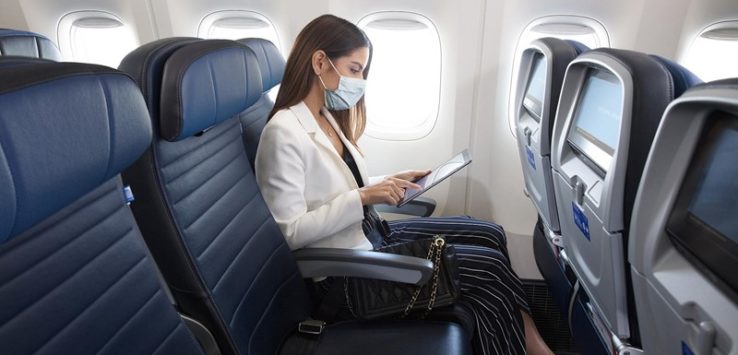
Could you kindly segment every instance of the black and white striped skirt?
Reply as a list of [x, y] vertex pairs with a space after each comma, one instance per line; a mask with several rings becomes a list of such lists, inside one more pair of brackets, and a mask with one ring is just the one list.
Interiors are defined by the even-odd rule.
[[[525, 354], [525, 334], [521, 311], [529, 313], [526, 297], [519, 279], [510, 266], [504, 231], [500, 225], [463, 216], [461, 217], [417, 218], [389, 222], [390, 230], [389, 234], [385, 239], [385, 243], [393, 243], [418, 239], [431, 238], [436, 235], [443, 235], [447, 242], [454, 245], [458, 257], [462, 293], [457, 302], [465, 306], [474, 314], [475, 320], [474, 348], [476, 354]], [[433, 319], [432, 311], [428, 318]]]

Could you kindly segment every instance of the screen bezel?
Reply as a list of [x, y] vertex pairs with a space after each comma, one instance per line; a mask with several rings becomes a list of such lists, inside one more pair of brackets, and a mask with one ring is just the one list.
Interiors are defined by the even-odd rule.
[[[609, 82], [616, 83], [623, 91], [624, 85], [620, 79], [612, 72], [604, 68], [592, 66], [587, 69], [579, 86], [576, 101], [576, 106], [572, 113], [567, 138], [567, 142], [580, 157], [600, 175], [605, 175], [608, 171], [615, 154], [617, 147], [610, 147], [587, 132], [576, 127], [578, 116], [582, 107], [581, 102], [583, 99], [585, 91], [588, 87], [588, 79], [593, 76]], [[622, 117], [624, 110], [625, 97], [623, 92], [621, 100], [621, 119], [618, 129], [622, 127]]]
[[707, 171], [707, 164], [712, 158], [716, 148], [715, 138], [725, 129], [730, 129], [738, 131], [738, 121], [735, 116], [722, 112], [715, 112], [704, 127], [700, 139], [689, 166], [689, 171], [685, 177], [667, 222], [666, 229], [667, 234], [678, 250], [697, 266], [717, 285], [734, 296], [738, 295], [738, 274], [734, 271], [738, 269], [738, 244], [711, 227], [689, 211], [689, 206], [701, 182], [705, 178]]
[[[522, 102], [522, 106], [535, 121], [540, 122], [543, 111], [543, 103], [545, 99], [547, 83], [546, 81], [548, 66], [545, 56], [540, 52], [536, 52], [532, 57], [528, 73], [527, 81]], [[535, 71], [538, 65], [543, 67], [540, 67], [544, 82], [543, 91], [540, 96], [542, 96], [540, 100], [529, 94], [530, 90], [530, 86], [533, 80]]]

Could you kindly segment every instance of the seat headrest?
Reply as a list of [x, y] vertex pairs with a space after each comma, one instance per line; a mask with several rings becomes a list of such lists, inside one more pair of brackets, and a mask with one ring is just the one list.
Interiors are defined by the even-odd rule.
[[130, 77], [113, 69], [101, 66], [75, 63], [37, 63], [0, 68], [0, 212], [0, 243], [23, 232], [118, 174], [136, 160], [150, 145], [152, 132], [144, 101], [136, 85]]
[[0, 28], [0, 55], [5, 56], [21, 56], [47, 59], [55, 61], [61, 60], [61, 54], [57, 46], [45, 36], [31, 32]]
[[677, 63], [662, 57], [653, 54], [652, 57], [661, 63], [671, 74], [674, 81], [675, 97], [679, 97], [688, 89], [698, 84], [702, 83], [702, 80], [686, 68]]
[[226, 40], [203, 40], [182, 46], [171, 55], [165, 64], [163, 72], [159, 118], [160, 137], [170, 141], [178, 141], [199, 133], [223, 121], [233, 117], [256, 102], [262, 94], [261, 76], [255, 54], [248, 48], [234, 41]]
[[202, 40], [201, 39], [192, 37], [173, 37], [158, 40], [142, 45], [125, 56], [122, 60], [118, 69], [130, 75], [139, 85], [148, 106], [152, 121], [154, 124], [152, 128], [157, 129], [159, 118], [159, 106], [161, 94], [161, 87], [164, 65], [173, 52], [185, 45], [191, 43]]
[[253, 50], [256, 55], [259, 65], [262, 77], [263, 92], [266, 92], [280, 84], [283, 78], [285, 67], [285, 60], [277, 47], [271, 41], [260, 38], [246, 38], [237, 41]]
[[565, 40], [570, 46], [574, 47], [577, 52], [577, 54], [581, 54], [591, 49], [590, 48], [583, 44], [577, 41], [571, 40]]

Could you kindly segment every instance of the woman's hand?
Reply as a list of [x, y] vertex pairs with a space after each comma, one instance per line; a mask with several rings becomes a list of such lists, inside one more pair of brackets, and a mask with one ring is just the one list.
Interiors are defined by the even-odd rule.
[[429, 174], [430, 174], [431, 170], [406, 170], [408, 171], [403, 171], [398, 173], [394, 175], [391, 176], [393, 177], [402, 180], [413, 182]]
[[405, 189], [409, 188], [416, 189], [420, 189], [420, 186], [407, 180], [392, 176], [386, 178], [378, 183], [360, 188], [359, 191], [362, 205], [371, 205], [384, 203], [390, 205], [397, 205], [404, 197], [405, 193]]

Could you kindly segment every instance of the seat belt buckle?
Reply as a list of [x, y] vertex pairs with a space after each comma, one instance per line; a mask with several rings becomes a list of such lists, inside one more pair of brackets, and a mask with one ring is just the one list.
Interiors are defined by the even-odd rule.
[[326, 324], [324, 321], [310, 319], [303, 321], [299, 322], [298, 327], [298, 333], [318, 335], [321, 334]]

